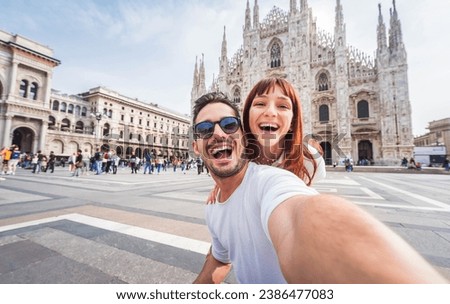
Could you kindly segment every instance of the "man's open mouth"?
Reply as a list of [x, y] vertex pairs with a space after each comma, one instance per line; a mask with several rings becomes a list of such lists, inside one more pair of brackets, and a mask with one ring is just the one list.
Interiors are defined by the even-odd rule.
[[210, 154], [216, 159], [223, 159], [231, 157], [232, 152], [232, 148], [230, 145], [226, 145], [224, 146], [216, 147], [210, 150]]

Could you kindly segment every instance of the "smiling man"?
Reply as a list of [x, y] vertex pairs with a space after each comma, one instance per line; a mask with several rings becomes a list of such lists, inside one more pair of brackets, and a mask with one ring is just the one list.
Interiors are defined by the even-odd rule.
[[237, 109], [222, 93], [209, 93], [197, 99], [194, 109], [194, 151], [202, 157], [218, 187], [217, 203], [206, 206], [206, 221], [212, 237], [212, 245], [202, 269], [194, 283], [219, 283], [224, 280], [233, 264], [237, 280], [241, 283], [427, 283], [445, 281], [425, 260], [400, 238], [371, 216], [342, 198], [320, 195], [289, 171], [268, 166], [258, 165], [247, 160], [244, 153], [244, 137]]

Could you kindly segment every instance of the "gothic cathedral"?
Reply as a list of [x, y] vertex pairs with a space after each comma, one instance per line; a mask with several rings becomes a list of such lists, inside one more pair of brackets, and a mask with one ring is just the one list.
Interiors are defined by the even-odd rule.
[[[289, 13], [274, 6], [264, 20], [260, 23], [258, 1], [254, 2], [252, 17], [249, 1], [247, 0], [243, 30], [243, 45], [229, 60], [227, 56], [227, 43], [225, 30], [223, 36], [218, 77], [213, 80], [210, 90], [226, 92], [240, 107], [247, 94], [255, 83], [264, 77], [273, 76], [283, 77], [293, 83], [299, 93], [303, 108], [305, 136], [314, 137], [319, 141], [324, 151], [324, 157], [329, 165], [349, 156], [359, 164], [398, 165], [403, 157], [412, 157], [413, 141], [407, 71], [407, 56], [402, 37], [401, 26], [394, 0], [390, 12], [389, 33], [386, 28], [381, 11], [381, 4], [378, 5], [377, 46], [375, 60], [353, 46], [347, 45], [346, 32], [341, 1], [336, 0], [334, 34], [327, 33], [317, 28], [316, 21], [306, 0], [300, 0], [299, 8], [296, 0], [291, 0]], [[191, 103], [206, 92], [204, 58], [195, 63], [194, 80], [191, 96]]]

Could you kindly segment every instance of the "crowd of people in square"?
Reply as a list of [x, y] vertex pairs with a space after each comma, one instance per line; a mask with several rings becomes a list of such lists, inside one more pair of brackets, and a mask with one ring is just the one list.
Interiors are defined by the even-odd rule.
[[195, 170], [199, 174], [205, 173], [209, 175], [208, 169], [203, 165], [203, 161], [200, 157], [188, 159], [174, 156], [170, 157], [152, 154], [147, 152], [141, 157], [137, 156], [134, 152], [123, 158], [118, 155], [113, 149], [102, 149], [98, 148], [92, 157], [88, 150], [82, 151], [80, 148], [69, 156], [57, 156], [52, 150], [48, 156], [40, 150], [35, 153], [25, 152], [21, 152], [19, 146], [14, 144], [10, 147], [2, 148], [0, 154], [1, 169], [0, 175], [15, 175], [17, 168], [29, 169], [32, 174], [47, 173], [54, 173], [56, 167], [67, 168], [70, 175], [75, 177], [86, 175], [117, 174], [119, 167], [124, 173], [127, 168], [131, 174], [158, 174], [169, 171], [185, 173], [189, 170]]

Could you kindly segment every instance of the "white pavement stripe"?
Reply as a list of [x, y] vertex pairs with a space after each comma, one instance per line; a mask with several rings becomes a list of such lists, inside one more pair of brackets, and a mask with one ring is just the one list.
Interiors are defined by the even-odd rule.
[[397, 192], [411, 197], [422, 201], [429, 204], [445, 209], [450, 210], [450, 205], [444, 203], [418, 194], [413, 193], [409, 191], [402, 190], [396, 187], [385, 184], [368, 178], [362, 177], [360, 177], [360, 178], [370, 182], [386, 188]]
[[316, 185], [332, 184], [345, 185], [357, 186], [360, 185], [359, 183], [352, 179], [348, 177], [345, 177], [345, 179], [339, 178], [341, 179], [334, 179], [328, 178], [320, 181], [315, 184]]
[[385, 200], [384, 198], [371, 190], [370, 189], [365, 187], [362, 187], [359, 189], [369, 195], [370, 198], [373, 199], [381, 200]]
[[202, 254], [206, 254], [210, 247], [210, 243], [175, 235], [138, 227], [115, 222], [74, 213], [75, 214], [69, 214], [32, 221], [11, 225], [0, 227], [0, 232], [23, 228], [31, 226], [53, 222], [61, 220], [68, 220], [99, 228], [120, 233], [174, 247]]
[[377, 207], [389, 208], [402, 209], [407, 209], [418, 210], [427, 211], [446, 212], [450, 212], [450, 209], [446, 209], [429, 207], [413, 206], [396, 204], [392, 204], [372, 203], [362, 202], [352, 201], [352, 203], [354, 203], [358, 205], [363, 205]]

